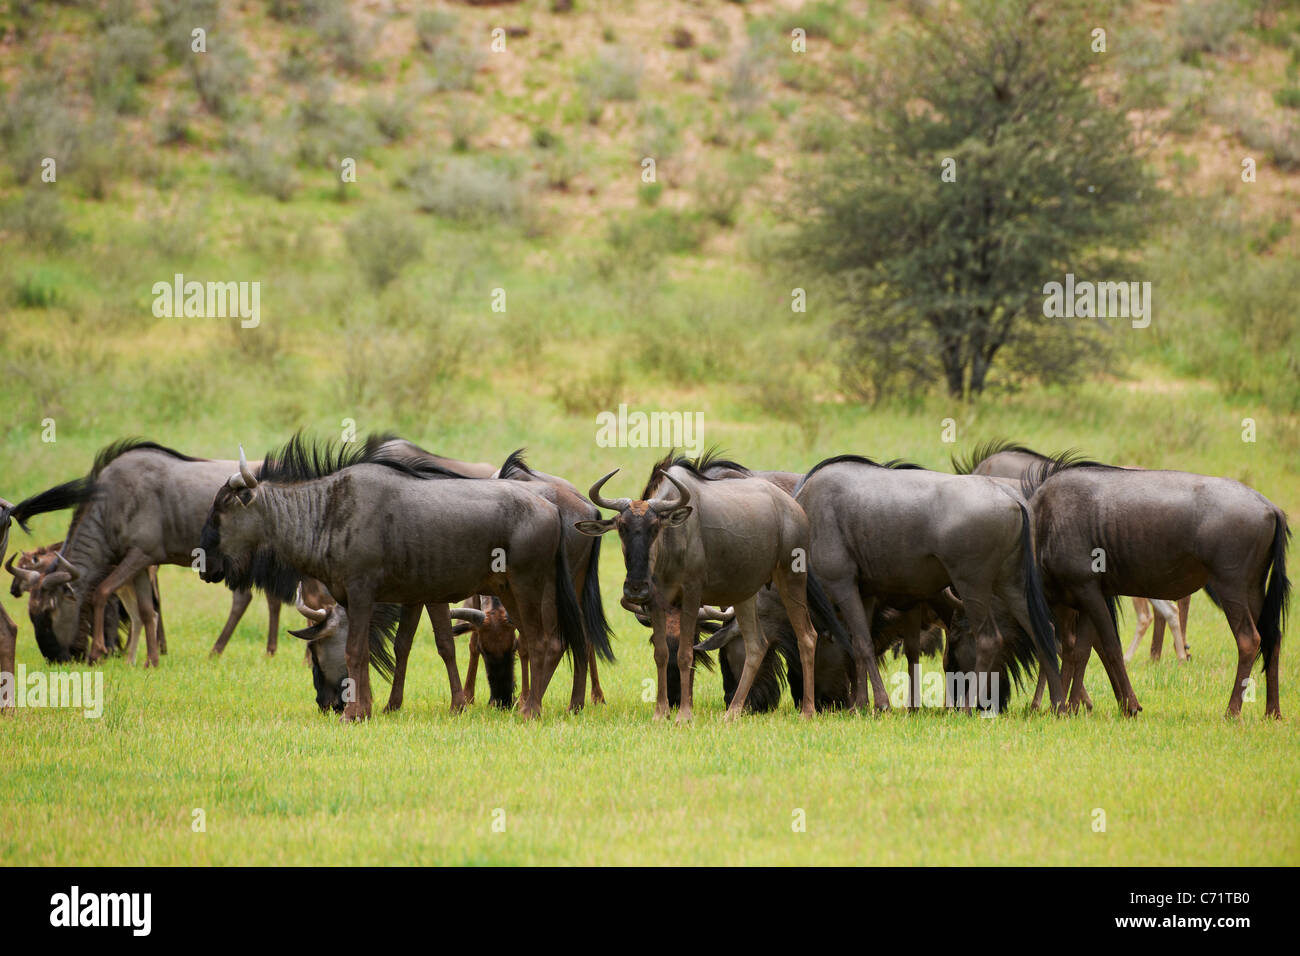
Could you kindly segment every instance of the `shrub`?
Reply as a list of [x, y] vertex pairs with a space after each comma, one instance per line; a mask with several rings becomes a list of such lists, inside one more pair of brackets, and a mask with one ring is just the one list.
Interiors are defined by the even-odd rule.
[[313, 27], [324, 45], [330, 49], [333, 60], [338, 67], [350, 73], [361, 73], [370, 61], [375, 39], [375, 31], [364, 28], [354, 19], [344, 0], [322, 0], [313, 22]]
[[387, 142], [397, 142], [403, 139], [410, 133], [412, 126], [413, 105], [409, 98], [399, 93], [395, 93], [388, 98], [375, 94], [366, 100], [366, 112], [374, 126]]
[[455, 14], [445, 10], [433, 9], [435, 10], [422, 10], [416, 17], [415, 25], [418, 43], [424, 50], [432, 52], [453, 34], [457, 21]]
[[284, 129], [270, 133], [256, 130], [240, 139], [236, 145], [232, 171], [237, 177], [243, 179], [257, 192], [271, 196], [282, 202], [290, 200], [297, 191], [300, 185], [292, 158], [292, 138]]
[[4, 210], [3, 225], [5, 230], [22, 238], [27, 245], [40, 250], [60, 250], [71, 244], [72, 236], [63, 202], [57, 190], [45, 184], [33, 186], [9, 202]]
[[552, 394], [565, 413], [572, 416], [587, 416], [616, 407], [619, 399], [626, 391], [626, 376], [621, 362], [616, 361], [611, 365], [602, 363], [594, 373], [584, 378], [565, 376], [553, 385]]
[[1273, 97], [1276, 104], [1281, 107], [1291, 109], [1300, 109], [1300, 88], [1296, 87], [1285, 87], [1274, 92]]
[[1175, 20], [1175, 28], [1179, 43], [1180, 58], [1187, 60], [1200, 53], [1224, 53], [1234, 48], [1237, 32], [1247, 26], [1250, 20], [1250, 10], [1241, 0], [1182, 0], [1177, 9]]
[[630, 50], [605, 45], [595, 57], [577, 70], [577, 79], [591, 100], [598, 102], [609, 101], [634, 101], [638, 98], [642, 69], [641, 59]]
[[476, 48], [467, 46], [460, 42], [442, 42], [433, 50], [430, 73], [436, 91], [469, 91], [473, 89], [475, 75], [482, 63], [483, 54]]
[[382, 289], [394, 280], [406, 266], [420, 258], [423, 251], [423, 239], [418, 229], [399, 210], [367, 210], [351, 220], [344, 229], [344, 238], [349, 253], [372, 288]]
[[453, 157], [438, 165], [419, 163], [405, 178], [404, 183], [411, 192], [420, 211], [457, 221], [474, 223], [519, 221], [524, 213], [525, 195], [521, 185], [509, 170], [466, 157]]
[[20, 307], [38, 309], [51, 308], [61, 300], [60, 283], [61, 275], [52, 269], [41, 266], [26, 272], [18, 279], [15, 289], [16, 302]]
[[210, 48], [207, 53], [192, 56], [188, 61], [190, 70], [200, 101], [209, 112], [223, 119], [231, 119], [237, 110], [239, 96], [245, 88], [247, 77], [251, 70], [251, 61], [243, 49], [230, 38], [217, 49]]

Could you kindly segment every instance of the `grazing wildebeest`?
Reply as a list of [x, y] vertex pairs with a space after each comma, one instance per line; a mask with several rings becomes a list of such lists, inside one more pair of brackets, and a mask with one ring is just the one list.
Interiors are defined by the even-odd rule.
[[[43, 611], [36, 603], [42, 599], [48, 600], [47, 592], [36, 593], [44, 578], [61, 568], [67, 571], [70, 580], [76, 573], [61, 556], [62, 540], [16, 556], [11, 556], [4, 565], [14, 578], [11, 587], [11, 596], [18, 597], [24, 593], [33, 592], [29, 602], [29, 617], [39, 616]], [[129, 625], [126, 654], [130, 663], [134, 664], [141, 630], [140, 615], [133, 586], [123, 586], [113, 595], [120, 606], [117, 610], [118, 625]], [[167, 651], [160, 593], [158, 588], [156, 567], [149, 567], [148, 573], [158, 620], [157, 628], [160, 654], [166, 655]]]
[[[563, 518], [565, 555], [581, 599], [581, 609], [588, 650], [574, 659], [574, 678], [569, 710], [575, 713], [584, 706], [587, 672], [590, 665], [593, 702], [604, 702], [595, 664], [597, 654], [613, 660], [608, 641], [611, 632], [604, 614], [598, 576], [600, 541], [579, 533], [573, 525], [582, 520], [600, 516], [598, 511], [567, 481], [529, 468], [520, 449], [512, 453], [500, 469], [493, 469], [493, 477], [516, 481], [558, 508]], [[508, 706], [514, 703], [514, 658], [519, 655], [522, 675], [521, 703], [529, 698], [531, 661], [528, 644], [517, 640], [514, 624], [498, 599], [490, 595], [474, 595], [460, 608], [451, 610], [450, 618], [463, 622], [452, 629], [453, 636], [472, 631], [469, 668], [463, 690], [466, 704], [472, 702], [480, 655], [484, 660], [493, 705]], [[380, 454], [398, 453], [398, 457], [432, 463], [440, 467], [427, 477], [447, 477], [468, 472], [475, 466], [432, 455], [407, 441], [379, 439]], [[393, 695], [400, 702], [411, 640], [397, 640]], [[344, 640], [345, 626], [335, 630], [333, 640]], [[450, 666], [454, 666], [454, 646], [450, 650]], [[342, 621], [346, 622], [346, 610], [340, 610]], [[439, 607], [438, 616], [448, 613]]]
[[[27, 524], [29, 519], [38, 515], [81, 505], [94, 494], [93, 485], [84, 479], [78, 479], [54, 487], [15, 504], [0, 497], [0, 562], [6, 558], [11, 523], [15, 520], [24, 531], [30, 533]], [[15, 671], [17, 624], [0, 605], [0, 674], [14, 675]], [[8, 710], [14, 706], [15, 701], [6, 696], [0, 699], [0, 710]]]
[[221, 560], [208, 562], [205, 580], [226, 580], [231, 587], [256, 586], [292, 600], [300, 575], [319, 579], [349, 616], [345, 657], [352, 693], [344, 705], [343, 720], [358, 720], [370, 717], [369, 636], [376, 603], [402, 604], [401, 619], [395, 641], [400, 654], [418, 622], [422, 607], [443, 609], [434, 619], [435, 638], [448, 666], [454, 711], [464, 707], [447, 604], [479, 593], [499, 596], [531, 649], [532, 683], [521, 713], [535, 718], [554, 669], [566, 649], [585, 654], [586, 637], [566, 558], [559, 509], [522, 482], [463, 478], [427, 461], [382, 452], [383, 437], [352, 448], [314, 445], [299, 434], [265, 461], [260, 480], [244, 465], [216, 493], [199, 545]]
[[[85, 656], [92, 661], [106, 655], [104, 613], [112, 595], [122, 587], [133, 586], [147, 645], [146, 667], [158, 665], [157, 613], [147, 569], [160, 563], [194, 567], [199, 533], [214, 490], [236, 463], [194, 458], [153, 442], [130, 439], [111, 444], [98, 453], [89, 476], [81, 480], [92, 494], [75, 509], [61, 554], [69, 567], [46, 574], [33, 594], [39, 594], [44, 611], [33, 619], [38, 645], [47, 660], [64, 661]], [[278, 600], [272, 607], [272, 627], [268, 640], [268, 652], [274, 652]], [[223, 636], [228, 637], [243, 608], [233, 608]]]
[[[892, 608], [877, 607], [872, 624], [872, 637], [878, 657], [891, 648], [905, 650], [909, 663], [909, 707], [919, 707], [919, 657], [939, 653], [943, 646], [942, 631], [937, 625], [941, 620], [927, 604], [919, 604], [905, 613]], [[851, 707], [857, 671], [852, 651], [834, 640], [829, 633], [819, 629], [815, 657], [814, 674], [815, 706], [818, 711]], [[803, 672], [795, 635], [775, 593], [769, 588], [764, 588], [757, 597], [757, 617], [762, 630], [773, 638], [773, 646], [784, 664], [792, 699], [797, 708], [803, 705]], [[738, 633], [734, 623], [725, 623], [709, 638], [695, 647], [697, 651], [717, 650], [721, 661], [725, 695], [729, 696], [735, 680], [729, 674]], [[780, 668], [776, 668], [767, 683], [768, 695], [774, 687], [779, 697]], [[756, 680], [755, 689], [763, 682]]]
[[[1032, 527], [1025, 501], [1014, 491], [989, 478], [947, 475], [896, 462], [881, 464], [860, 456], [844, 455], [824, 460], [807, 473], [795, 496], [808, 516], [812, 530], [811, 565], [852, 634], [857, 674], [855, 706], [866, 708], [868, 680], [878, 709], [888, 709], [889, 702], [879, 670], [870, 625], [877, 603], [906, 609], [921, 601], [935, 601], [949, 586], [958, 595], [975, 634], [975, 667], [982, 674], [1006, 673], [1019, 682], [1021, 670], [1036, 661], [1048, 673], [1054, 705], [1062, 700], [1053, 627], [1034, 560]], [[1000, 634], [993, 615], [1001, 607], [1015, 626]]]
[[[617, 529], [623, 548], [626, 571], [623, 594], [632, 604], [650, 604], [657, 675], [656, 721], [667, 714], [667, 615], [675, 612], [681, 622], [692, 622], [703, 604], [734, 607], [746, 650], [744, 670], [726, 715], [729, 720], [739, 716], [770, 643], [757, 626], [754, 595], [771, 580], [796, 631], [806, 670], [804, 717], [813, 716], [812, 674], [816, 635], [809, 613], [810, 602], [816, 606], [824, 596], [807, 570], [808, 520], [790, 496], [768, 481], [756, 478], [711, 479], [701, 473], [706, 461], [693, 462], [670, 453], [655, 466], [640, 499], [605, 499], [600, 491], [616, 471], [595, 482], [588, 495], [597, 506], [618, 512], [614, 518], [578, 523], [579, 531], [595, 536]], [[677, 657], [682, 696], [677, 718], [680, 723], [692, 719], [693, 642], [682, 629]], [[835, 615], [825, 606], [828, 620]]]
[[[295, 607], [310, 622], [308, 627], [288, 630], [291, 635], [306, 641], [312, 665], [313, 682], [320, 711], [343, 713], [348, 692], [345, 683], [347, 675], [346, 649], [348, 628], [347, 612], [335, 602], [327, 601], [316, 607], [304, 602], [303, 585], [300, 581], [295, 598]], [[382, 603], [374, 606], [367, 638], [367, 664], [393, 683], [394, 692], [399, 696], [395, 704], [391, 698], [386, 712], [400, 708], [400, 694], [394, 681], [395, 663], [392, 647], [402, 615], [401, 605]]]
[[[1031, 497], [1045, 586], [1052, 606], [1079, 610], [1079, 631], [1072, 654], [1075, 664], [1073, 683], [1081, 692], [1089, 649], [1097, 647], [1123, 714], [1134, 715], [1141, 709], [1128, 678], [1116, 623], [1116, 596], [1137, 595], [1174, 600], [1204, 587], [1213, 602], [1223, 610], [1238, 647], [1238, 666], [1226, 713], [1230, 718], [1240, 714], [1243, 692], [1255, 657], [1262, 657], [1267, 683], [1266, 716], [1280, 717], [1278, 677], [1281, 640], [1290, 588], [1285, 566], [1289, 530], [1284, 512], [1261, 494], [1234, 480], [1183, 472], [1124, 469], [1084, 460], [1068, 453], [1032, 469], [1023, 486]], [[1072, 688], [1070, 704], [1076, 708], [1082, 696]]]

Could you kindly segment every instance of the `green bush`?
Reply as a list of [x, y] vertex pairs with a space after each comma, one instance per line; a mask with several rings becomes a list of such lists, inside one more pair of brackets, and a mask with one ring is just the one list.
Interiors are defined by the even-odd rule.
[[381, 210], [370, 209], [359, 214], [344, 227], [344, 238], [348, 252], [372, 288], [381, 290], [395, 280], [406, 266], [420, 259], [423, 252], [423, 241], [420, 231], [401, 212], [393, 209]]
[[506, 168], [467, 157], [452, 157], [439, 164], [420, 163], [404, 178], [403, 183], [413, 196], [416, 208], [421, 211], [456, 221], [480, 224], [490, 222], [516, 223], [522, 220], [526, 211], [527, 199], [524, 189], [513, 173]]
[[449, 11], [437, 9], [420, 11], [416, 18], [415, 25], [418, 43], [421, 48], [431, 53], [453, 35], [457, 22], [457, 16]]
[[640, 82], [643, 70], [640, 58], [630, 50], [609, 46], [601, 48], [596, 57], [577, 69], [577, 80], [590, 99], [596, 102], [613, 101], [634, 101], [638, 98]]
[[435, 90], [440, 91], [473, 91], [475, 75], [482, 64], [483, 54], [477, 49], [458, 41], [440, 43], [433, 49], [429, 71]]
[[51, 184], [37, 184], [27, 189], [6, 203], [1, 221], [5, 231], [21, 238], [28, 247], [46, 251], [62, 250], [71, 244], [73, 235], [68, 223], [65, 206], [57, 188]]
[[1180, 57], [1187, 61], [1200, 52], [1218, 54], [1230, 51], [1235, 46], [1237, 33], [1250, 23], [1250, 8], [1241, 0], [1181, 0], [1175, 15], [1175, 30], [1178, 38]]
[[232, 174], [248, 183], [256, 192], [271, 196], [282, 202], [290, 201], [301, 185], [294, 166], [292, 149], [294, 141], [286, 129], [271, 131], [254, 130], [237, 141], [232, 164]]
[[411, 132], [413, 121], [413, 104], [410, 99], [399, 92], [386, 97], [373, 93], [366, 101], [366, 112], [376, 129], [385, 140], [391, 143], [401, 141]]
[[61, 275], [48, 267], [37, 267], [19, 276], [15, 289], [15, 295], [18, 306], [26, 308], [45, 309], [55, 306], [61, 300], [60, 283]]

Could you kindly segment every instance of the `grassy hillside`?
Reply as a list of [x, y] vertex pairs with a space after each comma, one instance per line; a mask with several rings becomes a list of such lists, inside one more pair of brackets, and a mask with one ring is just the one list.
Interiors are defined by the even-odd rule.
[[[829, 293], [773, 255], [794, 177], [836, 149], [861, 63], [927, 11], [927, 3], [653, 3], [649, 1], [497, 4], [163, 1], [0, 6], [0, 462], [0, 495], [14, 500], [85, 471], [97, 447], [138, 434], [202, 455], [260, 454], [303, 426], [323, 436], [392, 429], [446, 455], [496, 461], [523, 444], [534, 464], [583, 486], [619, 465], [611, 494], [633, 494], [662, 449], [598, 448], [595, 414], [618, 407], [703, 413], [704, 439], [754, 467], [798, 469], [847, 450], [946, 468], [949, 454], [1001, 434], [1049, 451], [1076, 446], [1101, 459], [1237, 477], [1300, 516], [1300, 354], [1296, 216], [1300, 208], [1300, 15], [1294, 4], [1136, 3], [1104, 14], [1112, 60], [1099, 94], [1127, 98], [1136, 132], [1172, 198], [1136, 267], [1156, 294], [1152, 328], [1112, 330], [1112, 357], [1071, 386], [1040, 387], [1005, 369], [984, 397], [964, 405], [930, 393], [863, 404], [842, 378]], [[1219, 614], [1199, 595], [1191, 613], [1192, 664], [1133, 664], [1142, 717], [1121, 722], [1098, 663], [1088, 673], [1095, 714], [1064, 721], [1015, 713], [991, 722], [950, 714], [822, 717], [806, 728], [789, 711], [722, 727], [719, 677], [702, 675], [694, 728], [652, 727], [640, 690], [654, 671], [644, 629], [616, 609], [622, 570], [611, 547], [602, 580], [621, 662], [604, 672], [610, 704], [567, 719], [554, 686], [538, 728], [480, 706], [454, 719], [426, 624], [417, 638], [405, 712], [350, 729], [319, 715], [293, 638], [272, 661], [261, 658], [264, 612], [257, 601], [220, 662], [205, 659], [229, 596], [176, 568], [161, 574], [171, 651], [157, 673], [108, 661], [103, 719], [32, 709], [3, 724], [10, 769], [0, 781], [0, 859], [7, 863], [469, 862], [1296, 863], [1300, 858], [1295, 719], [1300, 662], [1283, 651], [1283, 723], [1264, 724], [1262, 692], [1239, 726], [1221, 721], [1236, 651]], [[244, 330], [234, 318], [155, 318], [152, 287], [179, 272], [195, 280], [261, 282], [261, 325]], [[19, 625], [19, 663], [42, 667], [23, 606], [3, 596]], [[38, 519], [33, 541], [62, 537], [66, 515]], [[206, 23], [206, 54], [189, 53], [192, 25]], [[790, 312], [792, 287], [808, 288], [808, 313]], [[57, 158], [57, 182], [40, 181], [42, 158]], [[207, 833], [190, 831], [193, 808], [207, 809]], [[506, 809], [507, 833], [491, 833], [492, 809]], [[1257, 160], [1256, 182], [1241, 182], [1241, 158]], [[791, 833], [793, 809], [807, 810], [807, 833]], [[793, 28], [807, 31], [807, 53], [790, 51]], [[1107, 834], [1091, 831], [1094, 808], [1108, 812]], [[356, 183], [339, 180], [347, 158], [356, 159]], [[655, 159], [656, 182], [642, 181], [644, 158]]]

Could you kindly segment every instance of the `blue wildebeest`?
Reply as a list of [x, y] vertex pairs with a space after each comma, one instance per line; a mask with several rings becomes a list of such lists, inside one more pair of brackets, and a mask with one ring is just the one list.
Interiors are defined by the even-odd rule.
[[[888, 709], [889, 702], [879, 670], [870, 624], [877, 604], [906, 609], [918, 603], [939, 601], [946, 588], [955, 591], [974, 632], [974, 666], [981, 675], [1008, 674], [1018, 682], [1022, 670], [1037, 661], [1047, 674], [1054, 704], [1062, 702], [1055, 636], [1034, 560], [1033, 532], [1026, 504], [1019, 494], [992, 479], [939, 473], [896, 462], [881, 464], [860, 456], [844, 455], [824, 460], [807, 473], [795, 496], [807, 514], [812, 528], [812, 571], [817, 574], [852, 635], [857, 674], [855, 706], [866, 708], [868, 680], [878, 709]], [[1003, 608], [1012, 626], [1000, 631], [994, 614]]]
[[[0, 561], [4, 561], [7, 551], [11, 523], [15, 520], [24, 531], [28, 531], [26, 521], [38, 515], [81, 505], [93, 495], [93, 485], [84, 479], [78, 479], [54, 487], [24, 500], [15, 505], [0, 497]], [[0, 605], [0, 673], [13, 675], [15, 671], [17, 624]], [[0, 700], [0, 710], [8, 710], [14, 706], [14, 701], [6, 697]]]
[[554, 670], [565, 650], [585, 653], [586, 637], [565, 554], [560, 511], [521, 482], [463, 478], [429, 462], [382, 452], [383, 439], [372, 438], [355, 449], [313, 444], [299, 435], [265, 460], [260, 480], [244, 464], [216, 493], [199, 544], [219, 561], [208, 562], [205, 580], [226, 580], [231, 587], [256, 586], [292, 600], [301, 576], [317, 578], [349, 615], [345, 658], [352, 692], [341, 715], [347, 722], [370, 717], [370, 634], [376, 604], [402, 605], [398, 634], [413, 634], [422, 608], [442, 608], [434, 618], [435, 639], [448, 664], [454, 710], [464, 707], [447, 604], [479, 593], [499, 596], [530, 647], [533, 680], [521, 714], [535, 718]]
[[[1001, 439], [995, 439], [977, 446], [967, 460], [952, 456], [953, 469], [959, 474], [974, 474], [1014, 480], [1018, 485], [1033, 469], [1049, 461], [1049, 457], [1023, 445]], [[1179, 660], [1187, 660], [1186, 629], [1192, 595], [1185, 595], [1177, 601], [1177, 627], [1172, 626], [1173, 618], [1162, 612], [1155, 619], [1151, 656], [1154, 661], [1160, 658], [1166, 622], [1170, 622], [1175, 638], [1175, 649]], [[1134, 608], [1138, 619], [1137, 630], [1128, 657], [1132, 656], [1150, 621], [1149, 608], [1144, 597], [1134, 597]], [[1058, 635], [1063, 647], [1073, 645], [1073, 633], [1067, 628], [1063, 633], [1058, 626]], [[1063, 669], [1063, 679], [1068, 690], [1070, 665], [1067, 661]], [[1035, 707], [1040, 699], [1044, 686], [1041, 677], [1035, 696]]]
[[[519, 450], [512, 453], [500, 469], [492, 469], [494, 477], [523, 483], [525, 488], [558, 508], [563, 520], [566, 558], [579, 593], [587, 650], [574, 658], [574, 678], [569, 710], [576, 713], [584, 704], [587, 668], [590, 663], [593, 702], [603, 702], [595, 668], [596, 655], [614, 659], [607, 640], [611, 634], [603, 609], [598, 577], [599, 541], [582, 534], [573, 527], [577, 521], [599, 516], [599, 512], [567, 481], [530, 469]], [[519, 655], [522, 675], [521, 704], [529, 699], [532, 676], [528, 643], [517, 640], [516, 626], [499, 599], [491, 595], [474, 595], [461, 607], [450, 609], [450, 619], [462, 622], [453, 626], [453, 636], [470, 632], [470, 659], [463, 692], [466, 703], [472, 703], [480, 656], [484, 662], [492, 705], [507, 707], [515, 701], [514, 658]], [[328, 626], [309, 631], [313, 649], [323, 649], [328, 642], [343, 642], [346, 637], [347, 610], [338, 609]], [[394, 700], [400, 703], [410, 643], [399, 629], [397, 637], [395, 676], [388, 710], [396, 709]], [[435, 459], [407, 442], [400, 455], [420, 462]], [[347, 674], [336, 663], [327, 681], [340, 682]], [[320, 660], [342, 661], [338, 650], [315, 656]], [[451, 459], [439, 458], [444, 467], [458, 468], [462, 464]], [[394, 441], [379, 444], [382, 454], [399, 446]], [[446, 660], [450, 669], [455, 663], [454, 646]], [[428, 477], [447, 477], [435, 472]], [[314, 620], [325, 621], [308, 614]]]
[[1115, 617], [1117, 595], [1138, 595], [1173, 600], [1205, 587], [1210, 598], [1223, 611], [1238, 646], [1238, 664], [1226, 716], [1238, 717], [1250, 670], [1257, 657], [1262, 659], [1267, 681], [1266, 716], [1280, 717], [1278, 677], [1280, 648], [1290, 588], [1286, 572], [1286, 551], [1290, 533], [1284, 512], [1261, 494], [1234, 480], [1183, 472], [1126, 469], [1084, 460], [1068, 453], [1034, 468], [1023, 484], [1033, 510], [1045, 587], [1054, 608], [1078, 611], [1078, 632], [1071, 655], [1075, 664], [1069, 704], [1075, 709], [1082, 700], [1083, 677], [1091, 647], [1097, 648], [1122, 712], [1131, 717], [1141, 710], [1126, 671]]
[[[9, 558], [4, 565], [14, 578], [11, 587], [11, 595], [15, 597], [31, 592], [29, 600], [29, 617], [34, 619], [44, 613], [38, 602], [51, 600], [52, 589], [40, 587], [49, 574], [61, 569], [67, 572], [69, 582], [77, 574], [76, 570], [69, 565], [60, 553], [63, 543], [59, 541]], [[130, 663], [134, 664], [141, 630], [141, 620], [133, 586], [129, 585], [118, 589], [114, 597], [120, 606], [114, 609], [119, 627], [125, 625], [129, 627], [125, 652]], [[165, 655], [167, 650], [156, 565], [147, 569], [157, 616], [157, 628], [160, 654]]]
[[[97, 454], [90, 474], [83, 481], [91, 494], [77, 505], [60, 553], [67, 565], [44, 576], [32, 595], [43, 610], [32, 618], [38, 645], [46, 658], [55, 662], [85, 657], [94, 662], [109, 652], [105, 642], [105, 610], [115, 592], [124, 587], [134, 588], [147, 646], [146, 666], [158, 665], [157, 613], [148, 569], [165, 563], [193, 568], [199, 533], [214, 489], [236, 463], [194, 458], [153, 442], [130, 439], [110, 444]], [[237, 596], [222, 638], [228, 638], [249, 600], [246, 594], [241, 605]], [[274, 652], [279, 599], [271, 605], [272, 626], [268, 639], [268, 653]]]
[[[712, 479], [701, 473], [700, 464], [670, 453], [654, 467], [640, 499], [605, 499], [600, 490], [616, 472], [611, 472], [593, 484], [588, 496], [597, 506], [617, 512], [614, 518], [578, 523], [579, 530], [594, 536], [616, 529], [622, 543], [626, 573], [623, 596], [634, 605], [647, 605], [652, 620], [657, 679], [656, 721], [667, 715], [667, 616], [675, 613], [680, 622], [694, 622], [702, 605], [733, 606], [746, 651], [744, 669], [726, 715], [729, 720], [739, 716], [770, 644], [757, 625], [754, 595], [771, 580], [798, 635], [799, 650], [805, 662], [806, 693], [802, 715], [813, 716], [813, 664], [816, 635], [809, 613], [810, 603], [816, 607], [823, 595], [808, 571], [808, 522], [792, 498], [772, 483], [758, 478]], [[682, 696], [677, 721], [691, 720], [694, 649], [689, 628], [680, 628], [677, 659]], [[825, 606], [825, 615], [833, 621], [833, 613]]]

